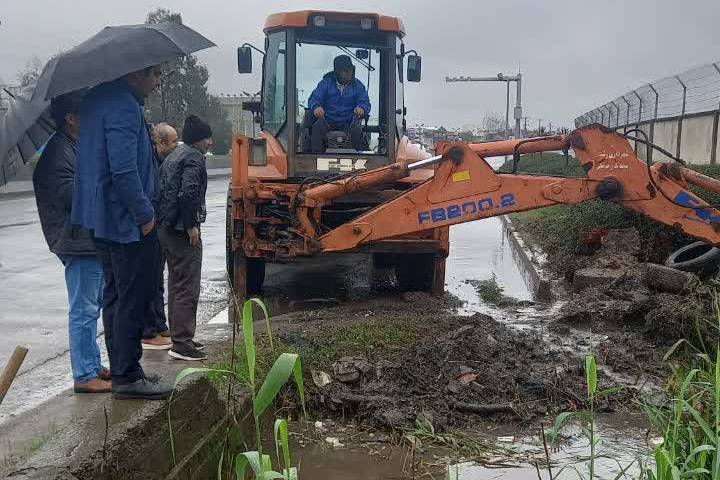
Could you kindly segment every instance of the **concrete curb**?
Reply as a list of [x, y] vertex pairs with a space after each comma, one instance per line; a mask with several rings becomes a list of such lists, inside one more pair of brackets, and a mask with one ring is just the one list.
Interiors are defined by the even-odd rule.
[[9, 200], [23, 198], [27, 198], [34, 197], [34, 190], [25, 190], [27, 191], [9, 192], [0, 192], [0, 201], [5, 200]]
[[543, 259], [538, 257], [525, 243], [513, 226], [512, 221], [508, 215], [504, 215], [499, 218], [504, 226], [514, 254], [516, 262], [529, 281], [534, 298], [540, 301], [551, 301], [553, 297], [551, 285], [551, 280], [542, 268]]
[[[0, 476], [7, 474], [16, 479], [90, 479], [99, 480], [121, 478], [167, 479], [192, 478], [210, 478], [217, 467], [217, 458], [213, 458], [214, 444], [224, 433], [223, 427], [228, 415], [223, 393], [204, 374], [189, 375], [178, 386], [173, 396], [171, 405], [166, 401], [114, 400], [109, 394], [93, 395], [78, 395], [68, 392], [54, 398], [6, 426], [0, 436], [5, 441], [19, 442], [20, 432], [42, 419], [56, 417], [61, 424], [49, 424], [45, 433], [32, 432], [40, 438], [25, 437], [27, 445], [25, 453], [19, 445], [16, 454], [22, 460], [13, 462], [9, 472], [0, 471]], [[226, 356], [233, 326], [227, 325], [205, 325], [198, 328], [198, 337], [207, 347], [209, 361], [218, 361]], [[164, 379], [172, 379], [185, 368], [207, 366], [207, 361], [200, 365], [171, 360], [165, 351], [153, 352], [146, 351], [143, 360], [144, 369], [161, 374]], [[246, 408], [247, 395], [242, 392], [235, 392], [242, 408]], [[172, 420], [173, 440], [171, 443], [168, 422], [168, 406]]]

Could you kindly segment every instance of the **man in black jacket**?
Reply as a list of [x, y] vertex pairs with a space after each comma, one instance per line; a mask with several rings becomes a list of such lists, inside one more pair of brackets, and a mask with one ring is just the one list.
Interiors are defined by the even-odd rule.
[[79, 120], [78, 114], [83, 95], [80, 91], [54, 98], [51, 104], [51, 115], [56, 125], [56, 130], [46, 145], [33, 174], [33, 183], [41, 226], [50, 251], [56, 254], [64, 265], [69, 307], [69, 340], [71, 363], [74, 382], [74, 391], [78, 393], [99, 393], [111, 391], [110, 372], [101, 365], [100, 351], [97, 341], [97, 323], [102, 305], [103, 283], [103, 271], [90, 232], [79, 227], [72, 227], [70, 220]]
[[206, 215], [205, 196], [207, 188], [207, 174], [204, 155], [213, 147], [212, 132], [208, 124], [191, 114], [185, 121], [182, 133], [183, 143], [169, 154], [160, 167], [160, 200], [157, 216], [159, 226], [158, 235], [167, 259], [169, 276], [168, 281], [168, 313], [173, 346], [168, 352], [171, 357], [190, 361], [203, 360], [207, 357], [201, 350], [204, 346], [194, 341], [197, 309], [200, 291], [202, 258], [202, 243], [200, 235], [200, 226], [205, 220]]

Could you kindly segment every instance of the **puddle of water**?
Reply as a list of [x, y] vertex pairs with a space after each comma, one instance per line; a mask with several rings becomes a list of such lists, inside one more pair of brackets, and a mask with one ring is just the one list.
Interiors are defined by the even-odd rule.
[[[510, 425], [494, 425], [491, 438], [486, 434], [478, 434], [478, 438], [494, 441], [497, 437], [510, 436], [514, 440], [509, 443], [496, 443], [496, 451], [488, 451], [484, 465], [471, 462], [452, 463], [445, 459], [449, 452], [430, 448], [424, 454], [416, 456], [415, 476], [412, 475], [412, 454], [408, 449], [385, 443], [352, 443], [359, 433], [349, 427], [342, 433], [337, 435], [341, 443], [348, 444], [344, 449], [334, 449], [325, 445], [323, 441], [301, 445], [296, 443], [293, 454], [300, 466], [300, 477], [316, 480], [339, 480], [372, 479], [383, 480], [416, 478], [466, 480], [504, 479], [509, 480], [538, 478], [534, 462], [544, 465], [545, 459], [544, 449], [536, 431], [522, 430]], [[625, 467], [632, 464], [623, 478], [631, 479], [637, 477], [639, 470], [636, 461], [637, 457], [647, 458], [649, 450], [645, 445], [645, 435], [646, 427], [641, 416], [607, 415], [598, 418], [597, 429], [603, 440], [596, 458], [596, 478], [603, 480], [613, 479]], [[588, 440], [581, 434], [579, 425], [569, 425], [564, 433], [569, 437], [550, 453], [554, 478], [565, 480], [580, 478], [575, 468], [587, 476], [589, 448]], [[543, 478], [547, 478], [547, 469], [540, 466]]]
[[477, 312], [486, 313], [494, 317], [505, 316], [505, 311], [487, 304], [481, 300], [476, 290], [467, 280], [488, 280], [494, 277], [498, 285], [503, 288], [503, 293], [519, 300], [532, 300], [532, 292], [515, 260], [512, 247], [500, 219], [494, 217], [479, 221], [453, 226], [450, 232], [450, 253], [447, 260], [446, 290], [455, 295], [465, 302], [458, 312], [463, 315], [470, 315]]

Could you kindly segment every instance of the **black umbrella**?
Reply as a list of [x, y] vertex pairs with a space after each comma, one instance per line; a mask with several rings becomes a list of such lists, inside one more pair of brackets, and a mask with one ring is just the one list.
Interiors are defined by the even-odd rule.
[[55, 125], [49, 114], [49, 108], [50, 102], [45, 100], [41, 97], [35, 98], [33, 94], [34, 86], [28, 86], [16, 93], [7, 90], [3, 92], [9, 97], [7, 108], [0, 117], [0, 185], [7, 183], [15, 174], [18, 167], [23, 163], [27, 163], [46, 142], [54, 130]]
[[89, 39], [48, 62], [39, 79], [33, 98], [39, 97], [47, 100], [59, 95], [119, 78], [128, 73], [165, 62], [216, 45], [186, 25], [167, 23], [107, 27]]

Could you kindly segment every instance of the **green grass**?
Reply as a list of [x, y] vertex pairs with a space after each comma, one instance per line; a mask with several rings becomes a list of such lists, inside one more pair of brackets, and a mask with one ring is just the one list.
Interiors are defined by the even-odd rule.
[[[563, 154], [551, 152], [540, 153], [521, 155], [518, 164], [517, 173], [583, 177], [587, 176], [584, 170], [573, 156], [567, 157]], [[510, 156], [507, 161], [498, 169], [498, 172], [512, 172], [513, 160]]]
[[420, 334], [419, 329], [410, 322], [404, 323], [383, 323], [374, 321], [366, 323], [351, 325], [340, 325], [322, 328], [307, 335], [308, 344], [302, 347], [300, 351], [307, 364], [315, 368], [325, 367], [339, 358], [344, 356], [359, 355], [372, 356], [373, 354], [386, 355], [395, 351], [406, 349], [415, 344]]

